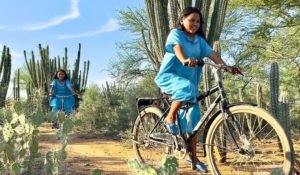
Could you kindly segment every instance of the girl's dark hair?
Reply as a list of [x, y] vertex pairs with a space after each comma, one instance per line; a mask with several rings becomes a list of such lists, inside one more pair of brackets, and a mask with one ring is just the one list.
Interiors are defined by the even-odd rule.
[[64, 80], [68, 80], [69, 78], [65, 70], [61, 69], [57, 71], [54, 77], [54, 79], [58, 79], [57, 73], [58, 74], [60, 72], [64, 72], [65, 75]]
[[180, 21], [185, 18], [189, 16], [190, 14], [195, 13], [199, 14], [200, 18], [200, 27], [196, 33], [197, 34], [199, 35], [206, 40], [206, 38], [203, 30], [203, 26], [204, 22], [203, 17], [199, 9], [195, 7], [186, 7], [181, 13], [177, 22], [177, 28], [184, 31], [185, 29], [183, 25], [181, 25]]

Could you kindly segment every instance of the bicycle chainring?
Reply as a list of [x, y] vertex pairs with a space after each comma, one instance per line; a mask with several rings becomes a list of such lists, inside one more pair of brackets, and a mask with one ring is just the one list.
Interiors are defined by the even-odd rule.
[[182, 137], [178, 136], [173, 136], [173, 141], [172, 152], [175, 157], [179, 159], [184, 159], [186, 156], [188, 151], [187, 150], [187, 146], [185, 141]]

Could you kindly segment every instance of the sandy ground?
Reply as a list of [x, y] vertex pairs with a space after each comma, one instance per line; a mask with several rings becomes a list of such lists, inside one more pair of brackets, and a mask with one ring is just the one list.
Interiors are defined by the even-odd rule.
[[[119, 139], [115, 139], [110, 137], [105, 137], [93, 134], [71, 134], [69, 137], [69, 143], [67, 147], [68, 157], [65, 163], [65, 169], [63, 174], [90, 175], [93, 170], [97, 168], [102, 169], [104, 175], [121, 175], [130, 174], [127, 164], [128, 160], [132, 159], [134, 158], [134, 154], [131, 148], [131, 143], [122, 143]], [[40, 128], [40, 149], [43, 154], [50, 150], [59, 150], [61, 145], [55, 134], [55, 130], [51, 128], [49, 124], [43, 124]], [[180, 167], [179, 174], [183, 174], [190, 175], [197, 174], [197, 172], [191, 170], [189, 165], [184, 162], [180, 162]]]
[[[120, 139], [109, 137], [104, 137], [99, 135], [87, 133], [76, 133], [69, 136], [69, 143], [67, 147], [68, 157], [65, 163], [64, 168], [63, 174], [90, 175], [93, 170], [97, 168], [102, 169], [104, 175], [121, 175], [130, 174], [127, 165], [127, 161], [134, 158], [133, 152], [130, 146], [132, 142], [126, 143], [122, 143]], [[61, 145], [55, 134], [56, 131], [50, 127], [50, 124], [43, 124], [40, 128], [40, 150], [44, 155], [47, 151], [54, 150], [59, 150]], [[191, 170], [189, 165], [185, 161], [180, 161], [180, 166], [178, 174], [182, 174], [189, 175], [197, 174], [197, 172]], [[300, 149], [300, 141], [298, 140], [294, 145], [295, 150], [299, 153]]]

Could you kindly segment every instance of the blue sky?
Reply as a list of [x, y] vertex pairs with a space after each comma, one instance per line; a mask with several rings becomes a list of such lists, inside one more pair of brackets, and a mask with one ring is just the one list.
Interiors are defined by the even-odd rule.
[[33, 50], [37, 58], [39, 58], [38, 45], [40, 43], [45, 47], [48, 45], [50, 49], [50, 57], [64, 56], [64, 47], [68, 48], [69, 63], [73, 65], [78, 49], [78, 44], [81, 43], [81, 65], [84, 60], [90, 60], [91, 63], [88, 83], [96, 83], [100, 84], [108, 79], [106, 69], [110, 60], [116, 58], [116, 43], [130, 39], [130, 34], [121, 30], [117, 20], [118, 14], [118, 10], [126, 9], [128, 7], [140, 7], [144, 6], [144, 0], [51, 0], [1, 0], [0, 13], [0, 43], [1, 53], [4, 44], [10, 48], [12, 56], [12, 69], [14, 70], [23, 65], [24, 61], [23, 51], [31, 52]]

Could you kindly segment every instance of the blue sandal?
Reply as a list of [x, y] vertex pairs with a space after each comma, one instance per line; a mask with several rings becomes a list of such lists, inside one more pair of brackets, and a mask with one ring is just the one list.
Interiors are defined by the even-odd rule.
[[170, 123], [172, 124], [165, 122], [166, 127], [168, 131], [172, 134], [176, 135], [180, 133], [179, 132], [177, 125], [174, 123]]
[[208, 171], [207, 167], [201, 162], [196, 162], [198, 163], [193, 163], [192, 165], [192, 169], [195, 170], [199, 171], [203, 173], [207, 173]]
[[196, 170], [203, 173], [207, 173], [208, 171], [207, 167], [203, 164], [205, 163], [200, 162], [192, 163], [192, 160], [190, 159], [185, 160], [190, 164], [192, 169], [195, 170]]

